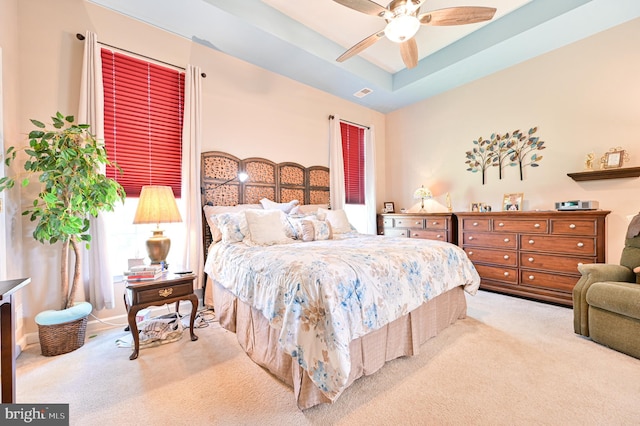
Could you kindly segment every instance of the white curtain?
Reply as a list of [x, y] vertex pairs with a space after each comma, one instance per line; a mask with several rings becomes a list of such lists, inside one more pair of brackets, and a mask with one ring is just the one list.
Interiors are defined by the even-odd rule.
[[331, 209], [336, 210], [343, 209], [345, 204], [345, 189], [344, 168], [342, 146], [342, 141], [340, 125], [340, 119], [336, 114], [329, 121], [329, 129], [330, 147], [329, 151], [330, 157], [329, 161], [330, 173], [330, 197]]
[[[98, 218], [90, 217], [91, 248], [87, 251], [83, 246], [83, 280], [85, 292], [88, 287], [89, 300], [95, 309], [111, 309], [115, 307], [115, 300], [113, 284], [113, 275], [109, 260], [108, 238], [103, 213], [99, 213]], [[102, 64], [96, 33], [86, 31], [85, 38], [79, 107], [77, 118], [77, 123], [90, 125], [90, 130], [99, 141], [104, 141], [104, 95], [102, 77]]]
[[182, 197], [185, 208], [184, 221], [187, 235], [183, 257], [183, 266], [197, 274], [196, 288], [201, 288], [204, 282], [203, 272], [204, 254], [202, 228], [202, 219], [200, 181], [200, 169], [202, 138], [201, 134], [202, 112], [201, 100], [202, 80], [200, 68], [188, 65], [186, 70], [185, 81], [185, 93], [184, 116], [182, 148]]
[[365, 130], [365, 198], [367, 234], [377, 234], [377, 215], [376, 207], [377, 205], [376, 196], [375, 163], [376, 165], [375, 152], [375, 133], [372, 125], [370, 128]]

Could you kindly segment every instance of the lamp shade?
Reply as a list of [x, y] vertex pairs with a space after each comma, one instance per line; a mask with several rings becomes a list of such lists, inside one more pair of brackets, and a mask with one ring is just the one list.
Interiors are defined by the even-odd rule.
[[415, 16], [407, 15], [401, 15], [391, 20], [387, 25], [384, 32], [388, 39], [397, 43], [401, 43], [413, 37], [420, 27], [420, 21]]
[[154, 224], [181, 222], [182, 220], [171, 186], [143, 186], [141, 192], [133, 223], [136, 224]]
[[430, 190], [428, 188], [424, 188], [424, 186], [422, 186], [414, 191], [414, 198], [419, 199], [425, 199], [432, 198], [432, 194]]

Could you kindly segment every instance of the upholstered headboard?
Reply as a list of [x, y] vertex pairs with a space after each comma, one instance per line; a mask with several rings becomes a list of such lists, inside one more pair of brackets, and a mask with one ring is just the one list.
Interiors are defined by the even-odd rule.
[[[201, 179], [202, 205], [233, 206], [239, 204], [259, 204], [261, 199], [265, 198], [277, 202], [288, 202], [295, 199], [299, 200], [301, 204], [329, 204], [329, 168], [322, 166], [314, 166], [306, 168], [300, 164], [291, 162], [275, 163], [267, 159], [255, 157], [244, 159], [240, 159], [228, 153], [217, 151], [208, 151], [201, 154]], [[203, 220], [203, 234], [205, 246], [205, 254], [211, 240], [211, 234], [205, 220]], [[234, 180], [221, 186], [217, 186], [236, 177], [241, 172], [248, 173], [248, 179], [244, 182]]]

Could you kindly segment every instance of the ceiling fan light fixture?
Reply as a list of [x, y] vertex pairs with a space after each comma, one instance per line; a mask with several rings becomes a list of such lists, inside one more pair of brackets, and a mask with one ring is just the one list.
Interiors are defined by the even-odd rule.
[[415, 16], [409, 15], [400, 15], [388, 22], [387, 26], [385, 28], [384, 32], [387, 38], [392, 41], [397, 43], [401, 43], [413, 37], [417, 32], [420, 27], [420, 22]]

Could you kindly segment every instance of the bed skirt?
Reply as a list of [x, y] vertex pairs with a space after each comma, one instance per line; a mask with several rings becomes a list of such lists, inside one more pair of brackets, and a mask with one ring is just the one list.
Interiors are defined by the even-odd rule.
[[[463, 288], [459, 286], [427, 302], [408, 314], [379, 329], [351, 342], [350, 346], [351, 360], [351, 369], [348, 381], [348, 387], [359, 377], [376, 373], [386, 362], [402, 356], [411, 356], [419, 354], [419, 346], [459, 319], [465, 318], [467, 307]], [[293, 388], [297, 404], [300, 409], [306, 409], [319, 404], [331, 402], [311, 380], [306, 373], [289, 354], [285, 353], [278, 345], [278, 330], [273, 329], [260, 312], [242, 302], [218, 283], [213, 283], [213, 302], [216, 315], [222, 327], [235, 333], [241, 346], [253, 361], [267, 370]]]

